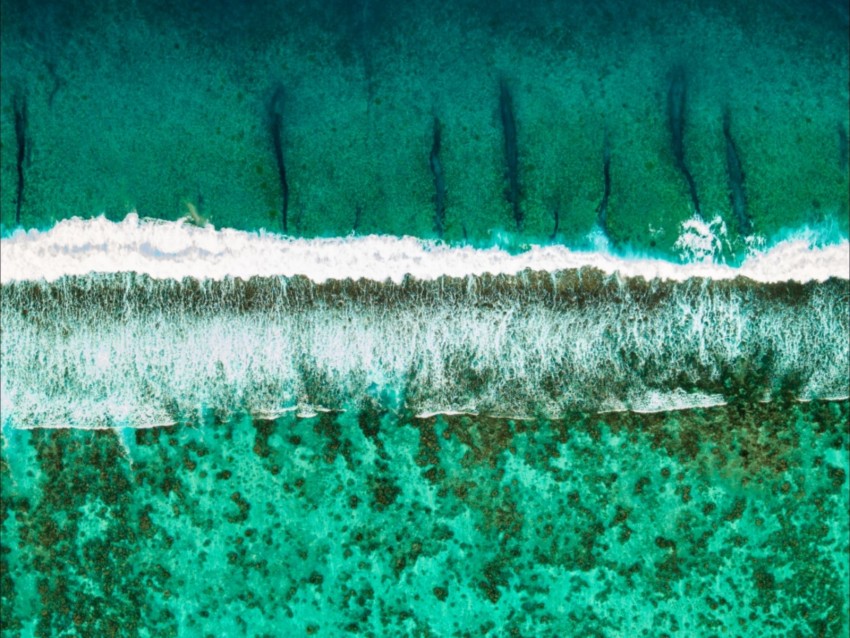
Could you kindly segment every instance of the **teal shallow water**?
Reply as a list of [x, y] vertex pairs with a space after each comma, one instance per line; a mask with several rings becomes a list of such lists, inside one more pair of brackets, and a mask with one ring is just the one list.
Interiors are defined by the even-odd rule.
[[487, 636], [737, 636], [842, 635], [848, 628], [848, 410], [845, 402], [749, 404], [667, 414], [574, 415], [559, 421], [517, 421], [461, 417], [420, 419], [379, 411], [262, 421], [239, 418], [226, 422], [136, 431], [2, 430], [2, 611], [6, 635], [223, 636], [338, 635]]

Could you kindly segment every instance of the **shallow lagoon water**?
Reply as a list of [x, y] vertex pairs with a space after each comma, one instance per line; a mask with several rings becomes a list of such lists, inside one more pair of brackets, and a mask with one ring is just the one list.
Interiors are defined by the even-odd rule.
[[804, 403], [735, 403], [717, 408], [659, 414], [574, 414], [559, 420], [522, 421], [462, 416], [420, 419], [379, 409], [262, 421], [247, 418], [141, 430], [7, 430], [4, 439], [4, 617], [8, 631], [39, 635], [538, 635], [673, 635], [840, 635], [846, 623], [847, 568], [847, 401]]

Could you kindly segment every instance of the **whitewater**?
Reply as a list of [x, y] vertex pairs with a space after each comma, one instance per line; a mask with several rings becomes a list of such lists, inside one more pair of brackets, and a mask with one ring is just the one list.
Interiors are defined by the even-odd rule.
[[618, 255], [608, 250], [572, 250], [563, 246], [503, 247], [450, 246], [434, 241], [383, 236], [301, 239], [129, 217], [122, 221], [68, 219], [45, 231], [18, 231], [1, 240], [0, 405], [3, 427], [144, 427], [224, 419], [237, 412], [269, 419], [291, 410], [307, 416], [322, 410], [361, 410], [365, 405], [421, 417], [442, 413], [464, 413], [523, 418], [556, 418], [572, 412], [659, 411], [713, 406], [734, 401], [843, 399], [848, 396], [850, 357], [850, 251], [847, 240], [824, 241], [811, 231], [789, 234], [731, 267], [717, 259], [724, 238], [716, 226], [692, 219], [682, 227], [678, 245], [681, 263], [654, 258]]
[[441, 276], [460, 277], [485, 274], [515, 274], [524, 270], [553, 271], [589, 267], [620, 276], [682, 281], [695, 277], [721, 280], [743, 276], [757, 282], [798, 281], [823, 281], [831, 277], [850, 277], [850, 243], [845, 239], [826, 243], [812, 231], [802, 231], [775, 242], [767, 250], [753, 250], [740, 266], [725, 265], [717, 260], [726, 230], [694, 218], [683, 225], [677, 245], [684, 263], [643, 256], [621, 257], [604, 248], [600, 250], [576, 250], [558, 245], [534, 245], [519, 251], [495, 247], [449, 246], [436, 241], [375, 235], [338, 238], [297, 239], [268, 233], [198, 227], [183, 221], [173, 222], [140, 218], [132, 213], [119, 223], [104, 218], [63, 220], [47, 231], [18, 231], [0, 241], [0, 283], [42, 279], [50, 282], [62, 276], [95, 273], [137, 272], [158, 279], [213, 279], [303, 275], [318, 283], [333, 279], [363, 279], [399, 282], [406, 276], [429, 281]]

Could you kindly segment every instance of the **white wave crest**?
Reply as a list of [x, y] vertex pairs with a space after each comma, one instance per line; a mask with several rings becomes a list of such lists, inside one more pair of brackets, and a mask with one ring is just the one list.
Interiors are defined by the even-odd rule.
[[789, 237], [766, 250], [754, 249], [739, 268], [717, 263], [714, 258], [722, 241], [722, 228], [713, 223], [686, 223], [677, 245], [688, 263], [677, 264], [662, 259], [618, 256], [603, 248], [595, 251], [575, 251], [562, 246], [534, 246], [516, 255], [499, 248], [452, 247], [439, 242], [406, 237], [372, 236], [319, 239], [296, 239], [267, 233], [196, 227], [186, 223], [141, 219], [134, 213], [118, 223], [103, 218], [63, 220], [47, 231], [19, 231], [0, 241], [0, 281], [55, 280], [62, 276], [133, 271], [159, 279], [213, 279], [303, 275], [318, 283], [331, 279], [364, 279], [399, 282], [407, 275], [427, 281], [444, 275], [457, 277], [485, 274], [515, 274], [526, 269], [546, 271], [594, 267], [606, 273], [683, 281], [694, 276], [725, 280], [742, 275], [758, 282], [786, 281], [822, 281], [831, 277], [848, 278], [850, 269], [850, 244], [846, 239], [827, 245], [815, 245], [810, 236]]
[[724, 249], [728, 245], [726, 224], [720, 216], [715, 216], [711, 221], [707, 221], [696, 215], [682, 223], [682, 231], [673, 247], [678, 249], [683, 260], [694, 263], [709, 264], [719, 261]]

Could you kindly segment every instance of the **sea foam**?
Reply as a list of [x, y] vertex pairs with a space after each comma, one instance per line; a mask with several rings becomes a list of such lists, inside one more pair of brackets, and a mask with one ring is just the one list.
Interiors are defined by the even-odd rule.
[[588, 267], [628, 277], [682, 281], [694, 277], [728, 280], [741, 275], [758, 282], [795, 281], [822, 281], [832, 277], [847, 278], [850, 267], [850, 245], [846, 239], [828, 244], [818, 243], [811, 233], [794, 234], [764, 250], [756, 250], [738, 267], [717, 262], [718, 240], [711, 225], [694, 219], [684, 223], [678, 243], [684, 263], [649, 257], [623, 257], [607, 250], [579, 251], [558, 245], [532, 246], [518, 252], [492, 247], [450, 246], [433, 240], [373, 235], [338, 238], [298, 239], [272, 234], [193, 226], [188, 223], [143, 219], [132, 213], [119, 223], [104, 218], [63, 220], [47, 231], [19, 231], [0, 241], [0, 283], [41, 279], [52, 281], [68, 274], [134, 272], [158, 279], [213, 279], [303, 275], [315, 282], [349, 278], [399, 282], [406, 276], [424, 280], [485, 274], [515, 274], [524, 270], [553, 271]]
[[447, 245], [429, 240], [381, 236], [300, 239], [129, 217], [122, 221], [68, 219], [45, 231], [18, 231], [2, 241], [0, 396], [4, 427], [147, 427], [243, 412], [267, 419], [293, 409], [304, 415], [376, 405], [414, 415], [472, 413], [523, 418], [556, 417], [575, 411], [658, 411], [711, 406], [735, 400], [768, 400], [779, 396], [803, 400], [847, 397], [850, 322], [847, 239], [825, 244], [811, 233], [791, 235], [753, 253], [737, 268], [722, 263], [722, 227], [689, 219], [677, 244], [687, 262], [614, 255], [603, 243], [596, 251], [579, 251], [560, 246], [534, 246], [520, 251]]
[[558, 417], [577, 411], [659, 411], [715, 405], [732, 400], [846, 398], [850, 362], [848, 280], [831, 279], [825, 282], [758, 284], [742, 278], [726, 281], [695, 279], [682, 282], [625, 278], [586, 268], [578, 270], [383, 282], [345, 280], [318, 284], [303, 277], [256, 277], [249, 280], [160, 280], [132, 273], [64, 277], [55, 281], [10, 282], [0, 287], [2, 302], [0, 357], [4, 371], [0, 396], [4, 423], [19, 427], [139, 427], [244, 412], [266, 419], [293, 409], [302, 414], [376, 406], [416, 415], [463, 412], [516, 417]]

